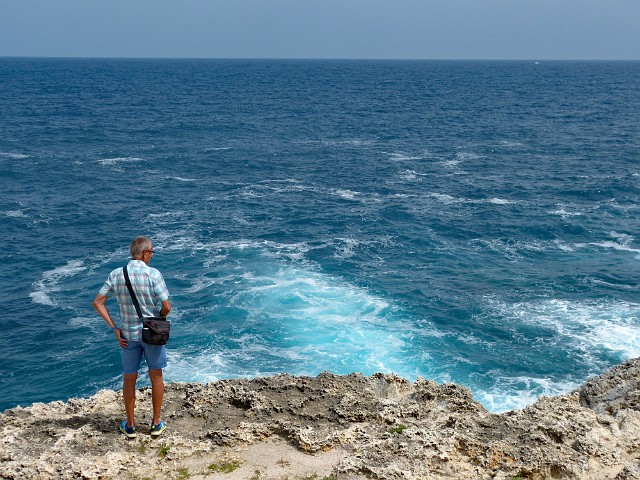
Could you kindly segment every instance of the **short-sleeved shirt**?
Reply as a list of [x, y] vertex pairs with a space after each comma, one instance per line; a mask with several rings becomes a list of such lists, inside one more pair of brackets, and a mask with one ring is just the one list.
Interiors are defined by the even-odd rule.
[[[162, 302], [170, 297], [164, 280], [161, 274], [157, 269], [150, 267], [140, 260], [131, 260], [126, 267], [135, 293], [138, 300], [143, 317], [158, 316], [162, 306]], [[122, 329], [123, 335], [126, 339], [134, 341], [141, 341], [142, 324], [138, 316], [129, 292], [126, 286], [122, 266], [112, 271], [107, 280], [98, 292], [103, 295], [109, 297], [115, 294], [120, 308], [120, 321], [118, 325]]]

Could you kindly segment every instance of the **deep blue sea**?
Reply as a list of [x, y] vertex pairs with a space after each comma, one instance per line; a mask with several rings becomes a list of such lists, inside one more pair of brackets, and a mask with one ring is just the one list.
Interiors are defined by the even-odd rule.
[[[413, 381], [418, 377], [466, 385], [491, 412], [525, 407], [541, 395], [562, 394], [623, 360], [640, 355], [640, 62], [548, 62], [24, 59], [0, 57], [0, 409], [88, 395], [105, 388], [121, 389], [120, 357], [115, 338], [90, 305], [110, 270], [126, 264], [130, 239], [140, 234], [152, 236], [158, 253], [150, 263], [164, 273], [174, 307], [166, 380], [206, 382], [225, 378], [263, 376], [284, 372], [299, 375], [394, 372]], [[114, 299], [107, 304], [117, 316]]]

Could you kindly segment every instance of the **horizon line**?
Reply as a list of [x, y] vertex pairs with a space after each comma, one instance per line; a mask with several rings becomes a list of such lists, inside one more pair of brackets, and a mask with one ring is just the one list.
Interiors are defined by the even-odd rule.
[[409, 57], [401, 58], [355, 57], [222, 57], [186, 56], [182, 57], [164, 56], [69, 56], [47, 55], [0, 55], [0, 59], [40, 59], [111, 60], [248, 60], [255, 61], [259, 60], [270, 61], [428, 61], [485, 62], [489, 61], [504, 62], [639, 62], [640, 58], [635, 59], [631, 58], [537, 58], [422, 58]]

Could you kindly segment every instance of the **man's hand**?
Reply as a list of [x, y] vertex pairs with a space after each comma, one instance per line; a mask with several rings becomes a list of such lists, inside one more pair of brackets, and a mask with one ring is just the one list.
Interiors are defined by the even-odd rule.
[[122, 329], [118, 328], [114, 330], [117, 339], [121, 348], [127, 348], [128, 344], [128, 343], [127, 339], [122, 336]]

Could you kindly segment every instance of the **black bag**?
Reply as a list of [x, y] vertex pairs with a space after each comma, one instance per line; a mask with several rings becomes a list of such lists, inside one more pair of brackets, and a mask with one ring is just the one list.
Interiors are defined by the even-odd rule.
[[137, 298], [134, 291], [127, 271], [126, 265], [123, 270], [126, 285], [128, 289], [138, 316], [143, 325], [142, 336], [142, 340], [144, 343], [156, 345], [165, 345], [169, 339], [171, 322], [162, 317], [143, 317], [141, 311]]
[[169, 341], [170, 327], [171, 325], [169, 321], [162, 317], [146, 317], [143, 322], [142, 339], [144, 343], [156, 345], [164, 345]]

